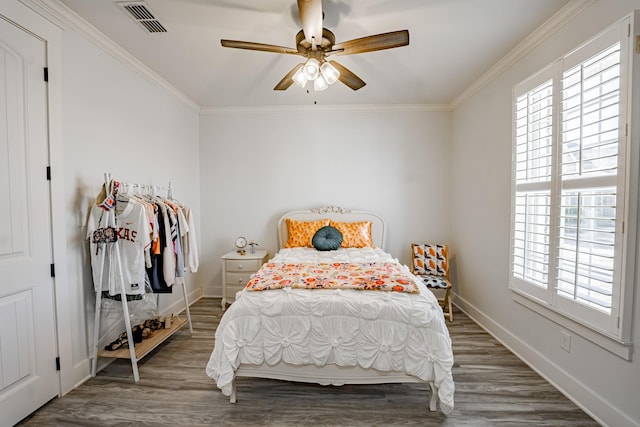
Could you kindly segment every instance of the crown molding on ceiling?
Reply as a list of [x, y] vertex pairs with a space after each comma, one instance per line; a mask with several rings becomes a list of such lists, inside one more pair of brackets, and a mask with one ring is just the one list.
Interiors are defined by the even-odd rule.
[[450, 103], [451, 111], [457, 108], [479, 91], [500, 74], [512, 66], [562, 27], [589, 6], [597, 0], [572, 0], [540, 26], [531, 34], [510, 51], [485, 73], [478, 78]]
[[28, 0], [32, 3], [94, 44], [116, 59], [158, 86], [166, 92], [175, 97], [192, 110], [196, 112], [200, 112], [200, 106], [190, 98], [176, 88], [140, 61], [106, 36], [95, 27], [88, 22], [59, 1], [41, 0]]
[[337, 105], [333, 105], [294, 105], [272, 106], [232, 107], [205, 107], [200, 110], [200, 115], [211, 115], [229, 113], [245, 113], [304, 112], [308, 111], [321, 112], [392, 112], [394, 111], [407, 112], [417, 111], [422, 112], [451, 112], [450, 106], [446, 104], [434, 104], [430, 105], [426, 104], [391, 104]]

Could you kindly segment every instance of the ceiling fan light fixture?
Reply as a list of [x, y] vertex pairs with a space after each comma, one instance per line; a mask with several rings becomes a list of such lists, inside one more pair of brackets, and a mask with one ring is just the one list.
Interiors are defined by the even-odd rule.
[[[351, 71], [338, 62], [325, 59], [331, 55], [351, 55], [390, 49], [409, 45], [409, 30], [403, 30], [371, 35], [346, 41], [336, 44], [334, 32], [322, 27], [324, 12], [322, 6], [322, 0], [297, 0], [299, 16], [302, 28], [295, 36], [295, 48], [286, 47], [256, 42], [220, 39], [222, 47], [259, 51], [302, 56], [306, 62], [295, 66], [275, 85], [274, 90], [279, 91], [285, 90], [295, 83], [302, 88], [308, 87], [310, 81], [315, 81], [317, 77], [323, 79], [314, 85], [321, 90], [325, 89], [323, 85], [330, 85], [338, 81], [355, 91], [360, 89], [366, 85], [364, 81]], [[331, 0], [327, 3], [337, 3]], [[112, 0], [118, 2], [122, 0]]]
[[306, 85], [308, 80], [304, 73], [304, 65], [298, 68], [298, 69], [294, 74], [292, 78], [293, 80], [299, 87], [304, 88]]
[[316, 79], [314, 81], [314, 91], [322, 91], [328, 88], [329, 85], [321, 75], [318, 75]]
[[321, 74], [327, 84], [331, 85], [337, 81], [340, 75], [339, 71], [329, 62], [325, 62], [321, 65], [320, 70]]
[[307, 80], [313, 80], [318, 76], [319, 72], [319, 62], [318, 60], [314, 58], [310, 58], [305, 64], [303, 68], [303, 72]]

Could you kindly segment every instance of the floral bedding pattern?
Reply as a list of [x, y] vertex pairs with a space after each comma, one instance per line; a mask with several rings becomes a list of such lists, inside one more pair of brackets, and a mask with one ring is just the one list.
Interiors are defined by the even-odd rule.
[[270, 262], [263, 265], [259, 271], [251, 278], [246, 287], [247, 291], [260, 291], [286, 288], [303, 289], [342, 289], [369, 290], [419, 293], [418, 287], [407, 269], [399, 264], [370, 262], [350, 263], [278, 263]]

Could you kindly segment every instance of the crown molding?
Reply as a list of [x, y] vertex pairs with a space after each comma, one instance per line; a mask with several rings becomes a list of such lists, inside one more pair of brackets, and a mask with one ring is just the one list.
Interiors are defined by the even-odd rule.
[[394, 111], [407, 112], [417, 111], [422, 112], [451, 112], [451, 107], [446, 104], [435, 104], [431, 105], [425, 104], [368, 104], [364, 105], [295, 105], [269, 106], [225, 107], [205, 107], [200, 110], [200, 115], [210, 115], [230, 113], [264, 113], [285, 112], [289, 113], [294, 112], [318, 111], [329, 112], [392, 112]]
[[476, 80], [451, 102], [451, 109], [454, 110], [474, 95], [500, 74], [513, 65], [556, 32], [572, 19], [597, 0], [572, 0], [540, 26], [532, 33], [509, 52], [499, 61], [485, 73]]
[[132, 55], [110, 39], [89, 23], [66, 6], [57, 0], [28, 0], [34, 5], [46, 12], [63, 24], [75, 31], [111, 56], [148, 80], [154, 83], [169, 94], [175, 97], [185, 105], [196, 112], [200, 112], [200, 106], [190, 98], [176, 88]]

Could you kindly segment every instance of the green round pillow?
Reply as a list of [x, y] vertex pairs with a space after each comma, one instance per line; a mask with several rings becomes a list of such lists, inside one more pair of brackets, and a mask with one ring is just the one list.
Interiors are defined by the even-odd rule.
[[312, 244], [317, 250], [324, 251], [337, 250], [342, 243], [343, 239], [342, 233], [337, 229], [331, 226], [324, 226], [317, 231], [314, 235], [312, 239]]

